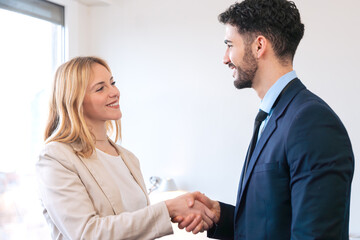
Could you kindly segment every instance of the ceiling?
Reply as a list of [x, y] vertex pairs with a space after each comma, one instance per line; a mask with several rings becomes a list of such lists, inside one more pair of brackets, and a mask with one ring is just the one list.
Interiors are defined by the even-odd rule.
[[83, 3], [84, 5], [91, 6], [98, 6], [111, 5], [111, 4], [113, 0], [76, 0], [79, 2]]

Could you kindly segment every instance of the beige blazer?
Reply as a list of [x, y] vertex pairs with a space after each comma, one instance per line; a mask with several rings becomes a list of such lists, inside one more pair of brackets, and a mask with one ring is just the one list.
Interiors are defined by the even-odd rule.
[[120, 189], [117, 188], [117, 184], [112, 179], [101, 162], [97, 158], [96, 152], [88, 159], [77, 156], [74, 151], [78, 146], [56, 142], [52, 142], [45, 145], [36, 165], [39, 182], [39, 188], [40, 196], [43, 207], [43, 213], [51, 229], [52, 239], [88, 239], [105, 240], [126, 239], [130, 240], [147, 239], [153, 239], [173, 233], [168, 211], [164, 202], [149, 206], [149, 200], [138, 160], [131, 152], [115, 144], [132, 175], [143, 191], [147, 198], [148, 206], [133, 212], [124, 212]]

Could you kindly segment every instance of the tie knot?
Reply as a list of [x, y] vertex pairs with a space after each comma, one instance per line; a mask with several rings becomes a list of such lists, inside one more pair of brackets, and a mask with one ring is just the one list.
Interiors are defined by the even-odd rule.
[[265, 120], [268, 114], [269, 113], [267, 113], [264, 111], [260, 109], [256, 117], [255, 121], [257, 122], [261, 122]]

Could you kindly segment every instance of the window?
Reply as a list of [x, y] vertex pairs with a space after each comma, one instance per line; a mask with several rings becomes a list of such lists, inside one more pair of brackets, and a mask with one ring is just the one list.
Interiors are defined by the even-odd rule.
[[0, 80], [1, 84], [0, 105], [1, 116], [0, 121], [0, 131], [1, 135], [0, 142], [1, 149], [0, 166], [0, 239], [8, 240], [19, 239], [50, 239], [50, 234], [45, 222], [38, 197], [35, 170], [35, 165], [43, 143], [44, 126], [46, 121], [48, 109], [48, 95], [47, 91], [51, 85], [55, 69], [64, 61], [64, 7], [45, 1], [37, 0], [33, 1], [17, 0], [0, 0]]

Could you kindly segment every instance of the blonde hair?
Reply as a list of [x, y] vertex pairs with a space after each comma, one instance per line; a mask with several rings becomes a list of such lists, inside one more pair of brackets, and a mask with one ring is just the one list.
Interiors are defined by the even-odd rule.
[[[89, 157], [95, 149], [95, 138], [85, 121], [83, 113], [83, 102], [90, 77], [91, 77], [92, 65], [97, 63], [105, 67], [110, 73], [111, 71], [107, 63], [102, 59], [95, 57], [76, 57], [60, 66], [56, 72], [53, 85], [53, 89], [50, 101], [49, 117], [46, 125], [45, 136], [45, 142], [48, 143], [53, 141], [67, 143], [78, 143], [81, 149], [75, 153], [83, 157]], [[115, 130], [115, 142], [119, 139], [121, 139], [121, 124], [120, 120], [114, 120]], [[109, 135], [112, 133], [114, 129], [113, 122], [111, 121], [106, 121], [106, 127]]]

